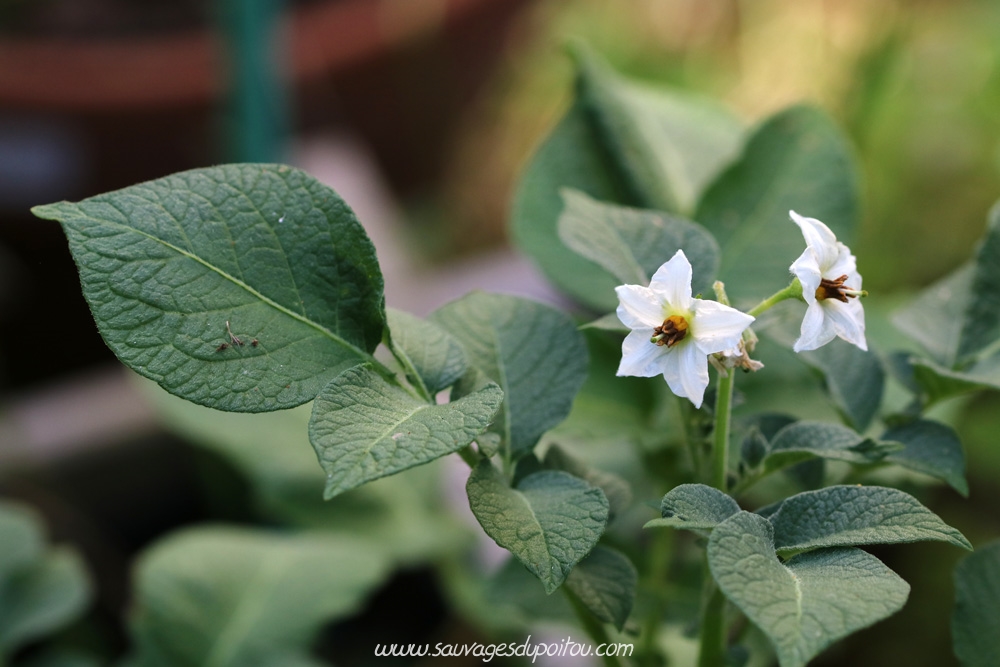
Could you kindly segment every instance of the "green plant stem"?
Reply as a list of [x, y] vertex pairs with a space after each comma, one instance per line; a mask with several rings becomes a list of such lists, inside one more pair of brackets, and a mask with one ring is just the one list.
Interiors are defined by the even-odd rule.
[[479, 463], [479, 458], [474, 450], [472, 448], [470, 444], [456, 451], [456, 453], [469, 465], [470, 468], [475, 469]]
[[711, 588], [706, 599], [703, 611], [700, 640], [698, 667], [723, 667], [727, 653], [726, 640], [725, 609], [726, 599], [724, 595], [712, 579], [706, 563], [706, 582]]
[[673, 546], [675, 532], [671, 530], [658, 530], [653, 538], [648, 558], [648, 576], [643, 587], [652, 594], [653, 600], [645, 620], [639, 654], [644, 665], [658, 664], [655, 657], [657, 635], [663, 615], [666, 611], [669, 593], [666, 589], [670, 562], [670, 557]]
[[[702, 617], [699, 653], [699, 667], [722, 667], [725, 661], [726, 647], [725, 598], [713, 580], [707, 561], [707, 552], [704, 570], [705, 585], [709, 588], [705, 600]], [[713, 432], [713, 445], [712, 484], [719, 490], [727, 493], [728, 460], [729, 440], [734, 379], [733, 369], [724, 374], [720, 373], [716, 393], [715, 416]]]
[[[560, 588], [572, 606], [583, 629], [594, 643], [595, 647], [601, 644], [610, 644], [612, 641], [603, 625], [565, 585]], [[606, 667], [624, 667], [619, 657], [604, 655], [602, 661]]]
[[733, 395], [734, 373], [732, 369], [724, 375], [720, 373], [716, 394], [715, 417], [713, 432], [713, 446], [712, 483], [714, 487], [724, 492], [727, 490], [728, 456], [732, 399]]
[[788, 286], [765, 299], [747, 312], [751, 316], [756, 317], [780, 302], [792, 298], [802, 299], [802, 286], [798, 278], [794, 278]]

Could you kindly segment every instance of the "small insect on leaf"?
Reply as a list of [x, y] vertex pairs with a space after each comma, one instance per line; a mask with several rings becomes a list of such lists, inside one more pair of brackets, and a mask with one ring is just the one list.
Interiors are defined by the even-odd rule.
[[227, 343], [223, 342], [216, 348], [216, 352], [220, 352], [225, 350], [229, 348], [231, 346]]
[[231, 341], [233, 345], [239, 346], [243, 346], [243, 341], [239, 338], [234, 335], [231, 330], [229, 321], [226, 321], [226, 329]]

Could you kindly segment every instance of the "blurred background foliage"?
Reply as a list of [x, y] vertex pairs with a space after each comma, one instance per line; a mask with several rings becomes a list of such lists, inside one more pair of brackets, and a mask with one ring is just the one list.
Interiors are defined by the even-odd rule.
[[[824, 108], [849, 135], [861, 164], [863, 220], [853, 248], [871, 297], [873, 338], [889, 340], [888, 308], [968, 259], [1000, 190], [1000, 7], [994, 0], [484, 0], [301, 0], [285, 2], [285, 12], [322, 18], [338, 10], [373, 10], [377, 46], [340, 56], [354, 43], [343, 35], [311, 34], [317, 44], [285, 38], [278, 51], [291, 71], [286, 83], [289, 140], [304, 141], [332, 132], [352, 134], [371, 157], [404, 221], [400, 242], [424, 263], [438, 265], [477, 258], [505, 244], [510, 197], [521, 168], [572, 99], [572, 65], [565, 48], [569, 39], [582, 40], [626, 77], [704, 94], [727, 105], [749, 126], [790, 104], [808, 101]], [[220, 32], [210, 3], [119, 0], [0, 0], [0, 454], [19, 437], [8, 416], [37, 392], [112, 362], [93, 326], [60, 230], [29, 217], [28, 206], [56, 199], [75, 199], [177, 171], [232, 159], [226, 89], [198, 68], [217, 61], [187, 58], [200, 42], [186, 42], [185, 58], [163, 61], [149, 77], [150, 92], [109, 102], [70, 98], [57, 81], [37, 80], [31, 97], [17, 97], [18, 72], [33, 72], [51, 50], [104, 38], [126, 40], [141, 48], [170, 36]], [[414, 472], [401, 487], [375, 486], [336, 507], [319, 503], [322, 475], [300, 430], [285, 442], [302, 456], [277, 464], [261, 428], [255, 440], [238, 426], [175, 406], [168, 397], [159, 404], [174, 433], [129, 433], [94, 453], [26, 467], [0, 458], [0, 492], [40, 507], [55, 540], [77, 544], [93, 572], [96, 601], [88, 618], [90, 629], [70, 628], [62, 639], [112, 654], [126, 642], [116, 619], [129, 602], [127, 567], [137, 552], [176, 526], [211, 520], [317, 529], [365, 523], [399, 571], [358, 616], [332, 627], [323, 640], [362, 661], [375, 640], [362, 629], [387, 620], [411, 628], [398, 641], [424, 638], [452, 605], [483, 628], [491, 622], [472, 584], [446, 555], [472, 542], [461, 522], [441, 518], [441, 507], [465, 503], [461, 494], [434, 498], [436, 470]], [[950, 664], [951, 565], [960, 555], [942, 545], [877, 550], [914, 588], [904, 612], [832, 649], [816, 664]], [[1000, 534], [1000, 455], [995, 394], [941, 404], [934, 415], [955, 425], [966, 446], [971, 497], [966, 501], [942, 486], [921, 492], [921, 498], [977, 545]], [[417, 590], [428, 612], [418, 620], [401, 617], [399, 607]], [[470, 628], [453, 618], [446, 640], [465, 640]], [[416, 526], [422, 530], [404, 539], [377, 533]], [[288, 429], [300, 427], [301, 414], [287, 413]], [[641, 464], [630, 458], [617, 467], [633, 470]], [[119, 96], [120, 87], [90, 85]], [[917, 634], [927, 643], [899, 640]], [[435, 562], [436, 574], [419, 568]]]

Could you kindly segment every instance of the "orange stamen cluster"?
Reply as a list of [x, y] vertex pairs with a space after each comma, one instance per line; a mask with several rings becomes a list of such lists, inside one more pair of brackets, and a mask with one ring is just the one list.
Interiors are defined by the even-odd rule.
[[659, 346], [665, 345], [670, 347], [683, 340], [687, 333], [689, 326], [687, 321], [683, 316], [677, 315], [673, 315], [665, 319], [661, 325], [654, 328], [651, 342]]
[[816, 299], [821, 300], [831, 298], [845, 303], [848, 302], [848, 298], [857, 298], [856, 290], [843, 284], [849, 277], [845, 274], [833, 280], [822, 278], [820, 285], [815, 292]]

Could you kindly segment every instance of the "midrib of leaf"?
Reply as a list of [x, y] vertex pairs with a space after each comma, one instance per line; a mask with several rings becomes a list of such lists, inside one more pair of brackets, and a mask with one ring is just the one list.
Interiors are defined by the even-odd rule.
[[508, 383], [505, 369], [505, 365], [502, 360], [502, 350], [499, 338], [496, 330], [493, 326], [489, 326], [488, 329], [490, 337], [490, 342], [494, 350], [498, 377], [497, 379], [504, 396], [502, 406], [504, 418], [504, 430], [506, 445], [506, 453], [505, 458], [509, 459], [511, 452], [511, 427], [510, 406], [508, 401], [509, 391]]
[[284, 554], [280, 557], [275, 555], [261, 560], [245, 589], [245, 594], [240, 597], [235, 610], [213, 644], [204, 662], [204, 667], [229, 667], [233, 654], [238, 651], [249, 631], [259, 616], [267, 601], [267, 592], [279, 577], [288, 556]]
[[624, 256], [631, 269], [638, 280], [637, 284], [644, 285], [648, 283], [649, 279], [645, 271], [641, 266], [636, 258], [634, 253], [629, 245], [620, 232], [618, 227], [615, 222], [622, 223], [623, 217], [619, 211], [613, 211], [611, 216], [612, 222], [608, 225], [611, 229], [614, 238], [624, 252]]
[[798, 576], [789, 568], [783, 564], [782, 565], [791, 577], [795, 596], [795, 608], [796, 612], [795, 623], [797, 634], [801, 634], [803, 607], [803, 596], [801, 586], [801, 582]]
[[[372, 439], [364, 448], [364, 453], [365, 457], [369, 457], [374, 446], [379, 442], [386, 438], [391, 432], [395, 430], [404, 422], [410, 419], [417, 413], [431, 406], [419, 405], [402, 419], [396, 422], [390, 427], [386, 429], [383, 433], [376, 438]], [[355, 466], [356, 469], [361, 466]]]
[[336, 334], [320, 324], [291, 310], [261, 293], [239, 279], [233, 276], [200, 257], [160, 238], [138, 229], [112, 221], [96, 219], [88, 215], [83, 215], [83, 217], [99, 224], [106, 224], [139, 234], [172, 250], [180, 255], [196, 262], [243, 289], [262, 302], [291, 318], [303, 323], [321, 333], [336, 343], [347, 348], [357, 355], [381, 368], [382, 364], [371, 355]]
[[546, 565], [550, 564], [553, 558], [553, 555], [550, 549], [549, 543], [546, 537], [546, 531], [529, 500], [526, 494], [517, 489], [512, 489], [517, 493], [528, 510], [535, 524], [539, 527], [541, 534], [546, 555], [549, 561]]

